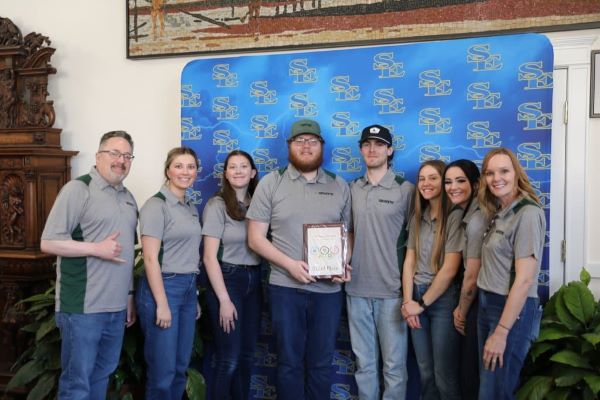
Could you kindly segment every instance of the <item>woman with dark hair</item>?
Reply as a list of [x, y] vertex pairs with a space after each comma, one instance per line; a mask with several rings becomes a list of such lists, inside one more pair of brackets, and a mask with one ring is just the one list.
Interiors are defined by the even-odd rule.
[[204, 254], [203, 261], [210, 283], [207, 293], [207, 303], [216, 346], [216, 368], [212, 393], [212, 399], [248, 399], [251, 366], [260, 326], [261, 292], [260, 257], [247, 247], [247, 228], [245, 218], [246, 212], [258, 181], [255, 163], [249, 154], [238, 149], [228, 154], [224, 164], [222, 187], [208, 202], [203, 213]]
[[477, 193], [479, 185], [480, 173], [478, 167], [470, 160], [460, 159], [448, 164], [444, 174], [445, 196], [455, 207], [459, 207], [463, 212], [462, 221], [464, 237], [462, 252], [463, 264], [462, 283], [458, 306], [453, 310], [454, 326], [461, 335], [461, 355], [460, 374], [462, 398], [465, 400], [478, 398], [479, 384], [479, 357], [477, 333], [477, 278], [481, 263], [481, 249], [485, 227], [485, 222], [477, 201]]
[[195, 331], [195, 320], [201, 315], [197, 300], [196, 278], [199, 270], [199, 249], [202, 231], [197, 207], [186, 198], [186, 191], [195, 181], [199, 164], [196, 154], [191, 148], [178, 147], [169, 151], [164, 170], [166, 181], [160, 191], [146, 201], [140, 212], [140, 227], [145, 273], [140, 282], [136, 297], [137, 308], [144, 336], [144, 353], [147, 365], [146, 399], [181, 399], [186, 385], [186, 372], [190, 361]]
[[419, 169], [414, 201], [414, 213], [410, 224], [407, 251], [403, 267], [403, 293], [405, 301], [402, 306], [402, 314], [411, 329], [411, 335], [421, 378], [421, 395], [423, 400], [444, 399], [460, 399], [459, 375], [456, 363], [459, 357], [459, 335], [453, 324], [453, 311], [457, 304], [458, 288], [454, 281], [461, 262], [462, 240], [461, 221], [462, 213], [457, 209], [450, 209], [442, 195], [443, 188], [442, 182], [445, 165], [441, 160], [431, 160], [423, 163]]
[[478, 335], [483, 367], [481, 371], [479, 399], [514, 399], [523, 363], [531, 344], [538, 335], [541, 316], [537, 289], [545, 238], [546, 224], [544, 212], [528, 178], [513, 152], [505, 148], [490, 150], [483, 160], [482, 175], [478, 196], [479, 203], [488, 224], [484, 237], [481, 258], [481, 267], [477, 282], [479, 290]]

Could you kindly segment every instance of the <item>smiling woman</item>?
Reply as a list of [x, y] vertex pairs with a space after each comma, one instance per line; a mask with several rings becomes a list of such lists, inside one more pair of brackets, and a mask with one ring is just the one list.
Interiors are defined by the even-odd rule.
[[146, 399], [181, 398], [185, 389], [187, 368], [190, 361], [195, 330], [195, 320], [201, 315], [197, 299], [196, 280], [200, 258], [199, 251], [202, 231], [197, 208], [185, 196], [186, 191], [195, 181], [199, 164], [195, 151], [186, 147], [176, 147], [168, 153], [164, 171], [166, 182], [159, 192], [150, 198], [141, 209], [139, 218], [144, 262], [144, 274], [141, 278], [136, 296], [136, 304], [145, 338], [144, 350], [147, 366]]
[[484, 157], [482, 169], [484, 178], [481, 182], [478, 198], [488, 222], [488, 227], [484, 235], [481, 259], [481, 269], [477, 281], [480, 295], [478, 320], [480, 351], [483, 355], [479, 398], [496, 399], [514, 398], [514, 393], [519, 383], [519, 375], [526, 355], [532, 343], [538, 335], [541, 316], [537, 288], [545, 237], [546, 223], [543, 210], [528, 178], [514, 153], [506, 148], [499, 148], [491, 151]]

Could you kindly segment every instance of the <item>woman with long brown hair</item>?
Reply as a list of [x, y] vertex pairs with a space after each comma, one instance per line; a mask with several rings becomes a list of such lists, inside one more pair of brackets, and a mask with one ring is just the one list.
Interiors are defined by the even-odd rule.
[[459, 336], [453, 324], [453, 311], [457, 305], [458, 295], [458, 288], [454, 281], [461, 263], [462, 240], [461, 221], [462, 213], [457, 209], [453, 209], [444, 201], [442, 180], [446, 164], [439, 159], [423, 162], [418, 173], [417, 188], [415, 192], [414, 213], [410, 224], [407, 251], [403, 267], [403, 293], [405, 301], [402, 306], [402, 314], [411, 329], [411, 335], [421, 378], [421, 395], [423, 400], [446, 399], [461, 399], [457, 361], [460, 357], [459, 346]]
[[248, 248], [245, 215], [258, 180], [256, 167], [252, 158], [248, 153], [236, 149], [228, 154], [224, 163], [222, 187], [209, 201], [204, 209], [203, 218], [204, 252], [203, 261], [210, 283], [207, 293], [207, 304], [216, 346], [216, 367], [211, 398], [220, 400], [227, 399], [247, 399], [250, 382], [250, 371], [260, 326], [261, 291], [260, 280], [260, 257]]
[[498, 148], [489, 152], [483, 160], [482, 175], [478, 196], [480, 206], [488, 222], [488, 227], [484, 236], [481, 260], [482, 264], [478, 278], [479, 298], [478, 330], [481, 355], [483, 362], [480, 378], [479, 399], [514, 399], [523, 362], [533, 340], [537, 337], [541, 316], [537, 288], [545, 237], [546, 223], [544, 213], [528, 178], [513, 152], [505, 148]]

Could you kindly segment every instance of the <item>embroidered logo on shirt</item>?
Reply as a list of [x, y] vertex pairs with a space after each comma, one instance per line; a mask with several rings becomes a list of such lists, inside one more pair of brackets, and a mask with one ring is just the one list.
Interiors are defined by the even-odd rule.
[[323, 192], [321, 191], [317, 193], [320, 195], [334, 196], [334, 193], [330, 192]]
[[394, 202], [390, 200], [380, 199], [379, 198], [379, 202], [382, 203], [390, 204], [394, 204]]

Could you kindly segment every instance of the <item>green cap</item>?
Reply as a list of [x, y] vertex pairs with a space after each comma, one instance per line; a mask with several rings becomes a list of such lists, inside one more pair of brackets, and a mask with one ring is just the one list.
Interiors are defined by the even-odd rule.
[[304, 134], [311, 134], [317, 136], [322, 139], [321, 132], [319, 124], [315, 121], [307, 119], [303, 119], [295, 122], [292, 126], [291, 133], [288, 138], [288, 141], [299, 135]]

